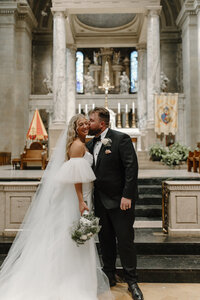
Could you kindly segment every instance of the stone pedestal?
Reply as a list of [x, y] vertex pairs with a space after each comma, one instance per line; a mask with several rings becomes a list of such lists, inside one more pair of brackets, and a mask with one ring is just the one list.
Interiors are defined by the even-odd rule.
[[172, 236], [200, 236], [200, 181], [166, 181], [163, 185], [163, 227], [165, 232]]
[[0, 185], [0, 236], [15, 236], [18, 231], [23, 220], [25, 215], [40, 182], [18, 182], [1, 182]]

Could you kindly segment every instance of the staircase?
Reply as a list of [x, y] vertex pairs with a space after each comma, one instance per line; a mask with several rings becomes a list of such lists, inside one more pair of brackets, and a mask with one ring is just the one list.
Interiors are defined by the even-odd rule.
[[[163, 233], [162, 228], [162, 181], [168, 178], [143, 178], [139, 180], [139, 199], [136, 205], [135, 235], [135, 243], [137, 251], [138, 264], [137, 266], [139, 282], [167, 282], [171, 283], [175, 282], [185, 283], [189, 282], [198, 283], [200, 282], [200, 242], [199, 238], [183, 238], [171, 237]], [[0, 237], [0, 264], [3, 262], [13, 241], [13, 238], [6, 238]], [[117, 260], [117, 271], [120, 276], [123, 277], [122, 267], [118, 255]], [[182, 180], [189, 180], [186, 178], [179, 178]]]

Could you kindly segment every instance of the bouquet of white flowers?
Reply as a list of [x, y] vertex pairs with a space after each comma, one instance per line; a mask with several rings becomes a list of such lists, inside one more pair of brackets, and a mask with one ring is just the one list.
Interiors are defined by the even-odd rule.
[[85, 211], [79, 220], [72, 228], [71, 235], [72, 239], [76, 242], [77, 246], [84, 244], [84, 243], [100, 231], [101, 227], [99, 224], [99, 218], [94, 216], [94, 214], [93, 213], [89, 213], [86, 211]]

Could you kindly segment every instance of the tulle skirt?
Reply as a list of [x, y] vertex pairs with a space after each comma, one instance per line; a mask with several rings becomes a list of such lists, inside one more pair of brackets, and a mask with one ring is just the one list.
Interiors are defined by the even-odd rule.
[[[97, 290], [99, 289], [100, 293], [108, 289], [106, 279], [101, 272], [96, 252], [94, 240], [92, 239], [79, 247], [75, 243], [71, 238], [70, 231], [71, 227], [80, 217], [76, 192], [73, 184], [69, 184], [62, 188], [58, 186], [53, 190], [54, 196], [52, 197], [46, 212], [41, 213], [40, 219], [34, 221], [34, 228], [29, 231], [28, 225], [25, 228], [27, 237], [25, 242], [20, 251], [16, 248], [18, 255], [12, 261], [12, 251], [16, 250], [14, 246], [10, 254], [12, 262], [9, 262], [9, 255], [0, 274], [0, 300], [70, 300], [74, 299], [79, 300], [97, 300]], [[112, 299], [111, 295], [108, 291], [104, 299]]]

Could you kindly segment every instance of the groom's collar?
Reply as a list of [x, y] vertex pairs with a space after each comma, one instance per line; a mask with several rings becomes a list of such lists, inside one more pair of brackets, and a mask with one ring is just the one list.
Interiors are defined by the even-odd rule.
[[100, 137], [101, 135], [101, 140], [104, 139], [107, 134], [109, 128], [107, 128], [101, 133]]

